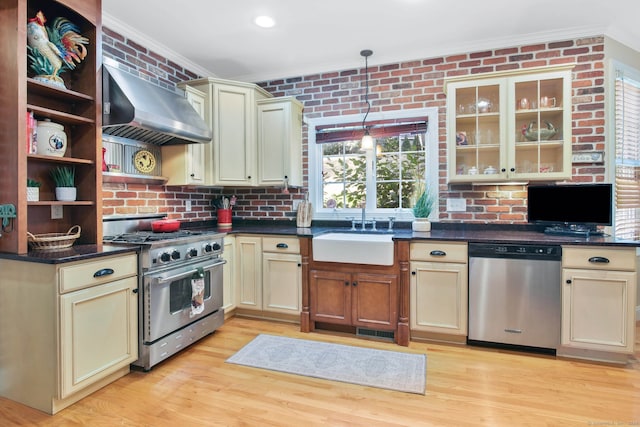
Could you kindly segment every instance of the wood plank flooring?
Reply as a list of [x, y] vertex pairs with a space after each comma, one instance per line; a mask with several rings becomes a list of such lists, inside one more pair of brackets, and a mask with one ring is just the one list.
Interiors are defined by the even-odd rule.
[[[552, 357], [457, 345], [412, 342], [408, 348], [389, 343], [327, 333], [300, 334], [298, 325], [232, 317], [219, 331], [145, 373], [136, 371], [53, 416], [0, 397], [0, 426], [298, 426], [575, 426], [640, 425], [640, 353], [625, 366], [559, 359]], [[229, 364], [224, 361], [260, 333], [264, 333], [376, 348], [427, 354], [427, 393], [418, 395], [310, 378]]]

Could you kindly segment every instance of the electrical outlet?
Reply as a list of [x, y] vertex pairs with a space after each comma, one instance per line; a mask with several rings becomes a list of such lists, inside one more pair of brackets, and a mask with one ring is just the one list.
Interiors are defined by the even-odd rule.
[[191, 200], [186, 200], [185, 203], [185, 208], [186, 212], [191, 212], [192, 208], [192, 204]]
[[63, 206], [61, 205], [52, 205], [51, 208], [51, 219], [62, 219], [63, 217]]
[[454, 199], [451, 198], [447, 199], [447, 211], [452, 212], [465, 212], [466, 210], [466, 199], [462, 198], [456, 198]]

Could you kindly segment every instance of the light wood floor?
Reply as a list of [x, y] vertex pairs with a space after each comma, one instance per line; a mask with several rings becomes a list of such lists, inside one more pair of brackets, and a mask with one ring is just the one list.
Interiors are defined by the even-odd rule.
[[[640, 354], [625, 367], [465, 346], [412, 342], [408, 348], [388, 343], [322, 333], [302, 334], [296, 325], [238, 318], [231, 318], [219, 331], [148, 372], [134, 372], [55, 415], [50, 416], [0, 397], [0, 426], [28, 425], [41, 426], [306, 426], [551, 426], [640, 425]], [[224, 361], [260, 333], [264, 333], [370, 347], [427, 354], [427, 395], [417, 395], [310, 378], [229, 364]]]

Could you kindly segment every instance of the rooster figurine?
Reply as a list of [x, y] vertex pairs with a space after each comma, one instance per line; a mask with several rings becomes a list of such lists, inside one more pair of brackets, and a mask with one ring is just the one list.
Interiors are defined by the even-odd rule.
[[533, 121], [528, 125], [523, 125], [521, 131], [525, 139], [529, 141], [538, 141], [538, 135], [540, 140], [548, 140], [552, 138], [557, 132], [557, 131], [553, 124], [545, 120], [546, 128], [536, 129], [535, 124], [537, 122]]
[[74, 69], [87, 55], [87, 51], [84, 45], [88, 44], [89, 40], [81, 35], [77, 26], [64, 17], [55, 18], [51, 26], [45, 26], [46, 18], [40, 10], [33, 19], [29, 19], [27, 26], [28, 56], [31, 68], [36, 74], [35, 79], [56, 85], [64, 87], [64, 82], [59, 74], [65, 71]]

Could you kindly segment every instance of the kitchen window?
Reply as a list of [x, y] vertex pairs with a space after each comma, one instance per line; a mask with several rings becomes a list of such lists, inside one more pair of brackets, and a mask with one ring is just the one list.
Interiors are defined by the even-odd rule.
[[640, 72], [617, 64], [615, 74], [615, 197], [614, 220], [614, 233], [616, 238], [640, 240]]
[[309, 120], [310, 192], [314, 207], [314, 219], [343, 219], [349, 217], [360, 217], [362, 204], [366, 206], [367, 217], [385, 220], [389, 217], [394, 217], [398, 220], [413, 220], [412, 208], [425, 182], [432, 188], [437, 188], [437, 142], [437, 108], [370, 114], [366, 124], [375, 141], [375, 150], [362, 150], [359, 143], [363, 133], [360, 114]]

